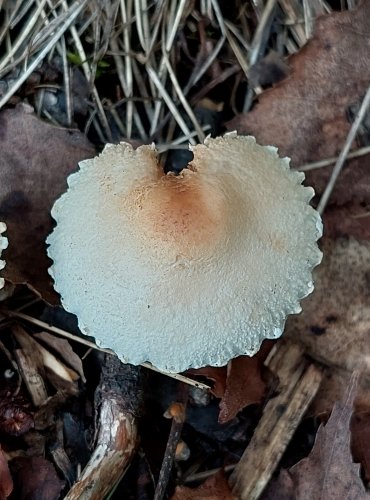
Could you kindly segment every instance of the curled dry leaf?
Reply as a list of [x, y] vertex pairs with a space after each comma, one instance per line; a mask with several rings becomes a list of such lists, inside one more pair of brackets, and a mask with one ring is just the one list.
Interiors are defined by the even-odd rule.
[[[237, 129], [239, 133], [254, 135], [260, 143], [277, 145], [281, 153], [292, 158], [293, 166], [298, 167], [302, 164], [335, 156], [339, 153], [351, 126], [348, 116], [349, 108], [358, 105], [366, 91], [370, 80], [370, 66], [368, 62], [368, 49], [370, 41], [370, 32], [368, 28], [368, 21], [370, 14], [370, 2], [366, 1], [353, 10], [327, 15], [317, 20], [314, 36], [301, 51], [290, 58], [289, 62], [291, 69], [290, 77], [260, 95], [258, 104], [251, 112], [237, 116], [228, 125], [230, 129]], [[370, 201], [370, 185], [367, 181], [369, 156], [351, 161], [350, 167], [344, 169], [337, 183], [332, 200], [343, 202], [354, 197]], [[319, 192], [325, 187], [331, 170], [326, 167], [307, 174], [308, 181]], [[355, 176], [355, 188], [348, 190], [348, 185], [353, 186], [353, 176]]]
[[365, 371], [364, 381], [360, 385], [358, 400], [361, 405], [366, 403], [369, 393], [367, 380], [370, 375], [370, 305], [369, 301], [370, 285], [370, 242], [356, 240], [352, 238], [341, 238], [336, 240], [325, 240], [322, 245], [324, 256], [322, 264], [314, 273], [315, 293], [304, 301], [303, 312], [299, 316], [289, 318], [286, 327], [286, 334], [304, 343], [310, 355], [327, 365], [330, 369], [315, 401], [315, 411], [329, 411], [343, 384], [348, 384], [350, 373], [357, 368]]
[[206, 481], [196, 488], [190, 488], [182, 486], [177, 487], [174, 494], [170, 500], [205, 500], [203, 499], [212, 500], [234, 500], [235, 498], [232, 493], [227, 480], [222, 469], [219, 472], [209, 477]]
[[46, 254], [45, 240], [53, 226], [50, 211], [54, 202], [67, 186], [66, 176], [76, 169], [79, 161], [94, 154], [94, 149], [80, 132], [56, 127], [42, 121], [35, 116], [29, 106], [21, 105], [14, 109], [8, 109], [0, 112], [0, 220], [7, 222], [7, 234], [10, 244], [5, 256], [7, 265], [3, 272], [4, 278], [14, 283], [26, 283], [50, 303], [56, 303], [58, 299], [53, 289], [51, 279], [47, 270], [51, 263]]

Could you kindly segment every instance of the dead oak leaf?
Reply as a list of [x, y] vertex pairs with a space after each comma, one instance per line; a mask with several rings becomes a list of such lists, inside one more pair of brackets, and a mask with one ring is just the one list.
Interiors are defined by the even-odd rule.
[[[251, 112], [237, 116], [227, 126], [231, 129], [237, 129], [239, 133], [254, 135], [259, 143], [276, 145], [282, 154], [291, 157], [294, 167], [317, 160], [336, 156], [342, 147], [351, 125], [348, 116], [349, 110], [361, 102], [370, 82], [370, 66], [368, 62], [368, 49], [370, 42], [370, 33], [368, 21], [370, 14], [370, 2], [367, 0], [355, 9], [323, 16], [317, 20], [314, 37], [296, 54], [289, 59], [291, 71], [290, 76], [274, 87], [262, 93], [259, 97], [259, 102]], [[346, 201], [354, 197], [369, 200], [370, 190], [368, 182], [368, 159], [364, 157], [358, 159], [343, 171], [337, 183], [332, 200], [340, 201], [344, 195]], [[313, 184], [319, 193], [324, 187], [331, 169], [321, 169], [307, 173], [308, 182]], [[352, 170], [356, 173], [356, 183], [351, 182], [349, 190], [348, 180], [353, 175]]]
[[[270, 484], [262, 499], [269, 500], [280, 498], [299, 500], [315, 499], [335, 500], [339, 499], [354, 500], [370, 499], [370, 495], [367, 493], [360, 477], [360, 466], [353, 462], [350, 447], [351, 434], [350, 429], [350, 422], [353, 410], [353, 404], [356, 394], [358, 378], [358, 372], [354, 372], [351, 378], [350, 383], [341, 402], [335, 404], [330, 417], [325, 426], [321, 425], [317, 433], [313, 448], [308, 456], [299, 462], [288, 471], [282, 470], [278, 478]], [[281, 491], [284, 491], [284, 495], [280, 496]]]
[[350, 422], [353, 410], [353, 402], [355, 398], [358, 374], [351, 377], [351, 382], [347, 393], [341, 402], [335, 404], [331, 415], [326, 425], [320, 427], [317, 433], [314, 446], [308, 457], [302, 460], [288, 471], [293, 479], [296, 500], [301, 500], [309, 498], [332, 500], [342, 498], [349, 500], [369, 499], [370, 497], [366, 492], [359, 473], [359, 465], [353, 463], [350, 448]]
[[235, 500], [223, 471], [222, 470], [217, 473], [209, 477], [206, 481], [196, 488], [190, 488], [182, 486], [177, 487], [174, 494], [170, 500], [205, 500], [203, 499], [212, 500]]
[[57, 303], [58, 298], [53, 289], [51, 279], [48, 273], [51, 261], [47, 258], [45, 240], [52, 229], [53, 223], [50, 212], [54, 202], [67, 188], [67, 175], [76, 170], [79, 161], [95, 155], [95, 150], [82, 133], [53, 126], [44, 122], [32, 113], [32, 107], [20, 105], [13, 109], [6, 109], [0, 113], [0, 220], [6, 222], [9, 245], [4, 257], [7, 263], [3, 273], [5, 278], [15, 284], [26, 283], [50, 303]]

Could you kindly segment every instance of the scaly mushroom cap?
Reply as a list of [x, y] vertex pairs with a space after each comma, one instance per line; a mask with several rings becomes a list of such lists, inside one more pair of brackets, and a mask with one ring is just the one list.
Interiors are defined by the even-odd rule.
[[98, 344], [113, 349], [123, 361], [135, 364], [149, 361], [159, 369], [176, 372], [192, 367], [224, 364], [236, 355], [257, 353], [263, 339], [280, 337], [287, 315], [301, 311], [299, 301], [313, 290], [311, 271], [322, 259], [316, 242], [322, 233], [321, 218], [309, 204], [314, 192], [312, 188], [301, 186], [305, 174], [289, 170], [288, 158], [279, 159], [276, 148], [258, 146], [254, 138], [228, 134], [193, 147], [194, 159], [180, 175], [164, 174], [158, 163], [154, 146], [142, 146], [135, 150], [128, 144], [107, 145], [100, 156], [80, 163], [80, 170], [69, 177], [69, 190], [55, 203], [52, 214], [58, 224], [48, 239], [50, 256], [54, 262], [51, 272], [65, 308], [76, 314], [82, 331], [95, 337]]
[[[5, 223], [1, 222], [0, 223], [0, 257], [1, 255], [3, 250], [5, 250], [8, 246], [8, 239], [4, 236], [1, 234], [5, 232], [7, 228]], [[4, 278], [0, 277], [0, 289], [4, 288], [5, 282]], [[0, 260], [0, 270], [2, 270], [5, 266], [5, 262], [4, 260]]]

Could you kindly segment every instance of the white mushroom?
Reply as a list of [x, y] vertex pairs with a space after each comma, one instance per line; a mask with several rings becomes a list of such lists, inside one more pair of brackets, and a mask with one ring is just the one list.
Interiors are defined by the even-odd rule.
[[276, 148], [258, 146], [253, 137], [238, 136], [234, 133], [215, 139], [207, 139], [204, 144], [193, 147], [194, 159], [180, 175], [164, 174], [157, 162], [157, 155], [154, 146], [142, 146], [135, 150], [128, 144], [108, 145], [98, 157], [80, 163], [80, 170], [69, 177], [69, 190], [55, 203], [52, 214], [58, 224], [48, 239], [50, 256], [54, 262], [51, 272], [65, 308], [76, 314], [82, 331], [95, 337], [98, 344], [113, 349], [123, 361], [136, 364], [148, 361], [160, 369], [173, 372], [208, 365], [222, 365], [235, 356], [243, 354], [254, 355], [264, 338], [278, 338], [282, 334], [287, 314], [301, 312], [299, 301], [313, 290], [312, 270], [322, 259], [316, 242], [322, 233], [321, 216], [308, 204], [314, 193], [313, 188], [301, 186], [305, 174], [289, 170], [289, 158], [279, 158]]
[[[5, 250], [8, 246], [8, 239], [4, 236], [1, 234], [5, 232], [7, 228], [5, 223], [1, 222], [0, 223], [0, 257], [1, 255], [3, 250]], [[0, 289], [4, 288], [5, 282], [4, 278], [0, 277]], [[0, 270], [4, 268], [5, 266], [5, 262], [4, 260], [0, 260]]]

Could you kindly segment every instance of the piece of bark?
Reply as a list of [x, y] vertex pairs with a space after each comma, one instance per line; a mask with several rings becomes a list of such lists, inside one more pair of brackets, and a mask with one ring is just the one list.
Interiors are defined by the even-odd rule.
[[21, 349], [15, 349], [14, 354], [17, 362], [18, 368], [24, 381], [30, 395], [33, 403], [36, 407], [40, 406], [47, 400], [48, 396], [45, 385], [43, 379], [37, 370], [34, 363], [32, 358]]
[[63, 360], [68, 366], [78, 373], [84, 383], [86, 383], [86, 379], [84, 375], [83, 367], [81, 359], [73, 350], [70, 343], [67, 339], [60, 338], [47, 332], [34, 333], [34, 337], [44, 342], [54, 350]]
[[[61, 390], [72, 395], [78, 395], [78, 386], [77, 381], [79, 377], [75, 371], [67, 367], [46, 349], [42, 346], [29, 334], [19, 325], [15, 324], [12, 329], [13, 334], [20, 345], [24, 354], [28, 360], [34, 362], [34, 367], [41, 378], [47, 378], [57, 391]], [[29, 383], [25, 381], [28, 387]]]
[[243, 500], [251, 500], [258, 499], [269, 481], [279, 461], [310, 403], [318, 390], [322, 377], [321, 371], [312, 364], [308, 364], [304, 357], [304, 351], [303, 347], [290, 343], [280, 343], [267, 359], [266, 364], [275, 375], [279, 377], [278, 395], [267, 403], [262, 417], [248, 446], [230, 478], [230, 482], [233, 487], [233, 493]]
[[140, 412], [141, 396], [141, 376], [140, 367], [121, 363], [116, 356], [105, 354], [100, 383], [95, 394], [95, 405], [97, 413], [96, 424], [96, 440], [94, 452], [79, 479], [70, 490], [64, 500], [100, 500], [105, 497], [125, 473], [135, 452], [137, 444], [137, 427], [136, 416]]

